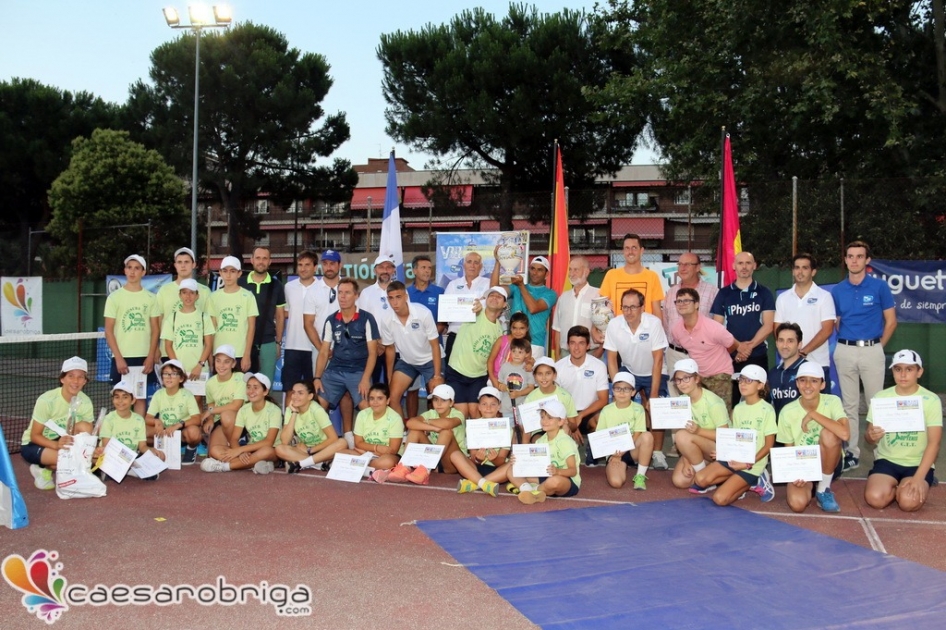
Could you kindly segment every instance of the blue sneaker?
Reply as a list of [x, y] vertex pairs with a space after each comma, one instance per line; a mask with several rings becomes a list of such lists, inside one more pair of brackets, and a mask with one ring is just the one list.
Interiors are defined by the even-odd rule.
[[833, 512], [835, 513], [840, 512], [840, 508], [831, 489], [827, 488], [823, 493], [816, 492], [815, 497], [818, 504], [821, 509], [826, 512]]
[[769, 478], [768, 471], [764, 469], [762, 473], [759, 477], [756, 485], [752, 489], [752, 491], [759, 495], [762, 502], [771, 502], [775, 497], [775, 493], [774, 488]]
[[208, 450], [207, 446], [204, 442], [200, 442], [197, 448], [197, 456], [206, 458], [208, 455]]
[[718, 487], [715, 485], [711, 485], [705, 488], [702, 487], [694, 483], [694, 484], [689, 487], [689, 492], [693, 494], [705, 494], [712, 491]]

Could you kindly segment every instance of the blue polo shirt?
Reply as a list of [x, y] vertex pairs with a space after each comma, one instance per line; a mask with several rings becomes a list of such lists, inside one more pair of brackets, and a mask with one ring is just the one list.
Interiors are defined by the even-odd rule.
[[799, 394], [796, 383], [797, 372], [800, 366], [807, 362], [803, 357], [787, 368], [781, 363], [768, 371], [768, 382], [770, 389], [770, 401], [774, 408], [778, 415], [784, 406], [798, 398]]
[[529, 330], [532, 343], [544, 347], [546, 346], [547, 332], [549, 318], [557, 299], [557, 294], [551, 289], [543, 285], [538, 286], [529, 284], [528, 289], [534, 300], [544, 300], [549, 308], [534, 314], [530, 313], [526, 306], [519, 287], [515, 285], [506, 286], [510, 293], [509, 303], [510, 307], [510, 313], [514, 314], [518, 312], [526, 313], [529, 323]]
[[[775, 299], [770, 290], [754, 281], [744, 290], [740, 289], [735, 282], [720, 289], [711, 308], [711, 315], [720, 315], [724, 317], [727, 330], [740, 342], [751, 340], [761, 327], [763, 311], [775, 311]], [[749, 355], [753, 358], [767, 357], [767, 341], [755, 347]]]
[[357, 309], [352, 319], [346, 324], [340, 310], [327, 318], [323, 331], [323, 340], [329, 340], [332, 345], [332, 354], [326, 370], [349, 372], [362, 372], [365, 368], [368, 356], [368, 341], [380, 339], [379, 330], [375, 319], [372, 314], [365, 310]]
[[407, 292], [411, 302], [425, 306], [432, 312], [435, 324], [438, 320], [438, 312], [439, 296], [444, 294], [445, 289], [432, 283], [428, 283], [427, 289], [421, 291], [413, 284], [407, 287]]
[[848, 340], [869, 340], [881, 338], [884, 328], [883, 311], [895, 306], [891, 292], [886, 282], [868, 274], [860, 284], [852, 285], [847, 277], [831, 289], [837, 315], [840, 319], [838, 338]]

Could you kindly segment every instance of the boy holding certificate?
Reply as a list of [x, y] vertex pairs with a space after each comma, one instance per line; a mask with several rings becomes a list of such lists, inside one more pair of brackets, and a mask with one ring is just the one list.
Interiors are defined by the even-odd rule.
[[[564, 405], [558, 399], [547, 403], [540, 411], [543, 434], [535, 444], [548, 444], [551, 463], [548, 467], [546, 477], [520, 478], [510, 475], [510, 481], [520, 488], [518, 496], [520, 502], [527, 505], [544, 502], [548, 496], [568, 497], [577, 495], [581, 482], [578, 466], [579, 457], [578, 446], [567, 433], [567, 413]], [[514, 465], [515, 455], [509, 462]]]
[[833, 477], [840, 473], [843, 442], [849, 439], [850, 431], [841, 400], [838, 396], [821, 393], [825, 386], [823, 368], [817, 364], [807, 361], [798, 368], [795, 382], [800, 397], [784, 406], [779, 415], [777, 441], [787, 446], [804, 446], [819, 445], [822, 467], [822, 478], [812, 493], [813, 483], [800, 480], [787, 484], [787, 504], [796, 513], [804, 512], [811, 500], [813, 493], [820, 508], [827, 512], [839, 512], [840, 508], [830, 487]]
[[623, 487], [627, 479], [627, 468], [637, 466], [637, 471], [632, 480], [634, 490], [646, 490], [646, 473], [650, 464], [654, 446], [653, 435], [646, 430], [646, 415], [643, 406], [632, 400], [635, 393], [635, 376], [626, 372], [618, 372], [613, 379], [613, 390], [614, 402], [604, 407], [600, 412], [596, 427], [596, 431], [607, 430], [626, 423], [631, 430], [634, 450], [615, 453], [608, 458], [606, 474], [609, 485], [616, 489]]
[[[115, 409], [103, 418], [99, 433], [101, 440], [101, 445], [93, 452], [93, 459], [101, 457], [110, 439], [116, 439], [125, 446], [137, 452], [139, 458], [150, 449], [155, 456], [163, 461], [165, 457], [163, 451], [148, 447], [146, 427], [144, 418], [132, 410], [135, 403], [134, 388], [131, 384], [121, 381], [112, 388], [112, 402]], [[146, 481], [157, 481], [159, 474], [142, 479]], [[100, 472], [100, 478], [105, 479], [105, 474]], [[136, 476], [130, 469], [129, 475]]]
[[674, 363], [672, 380], [681, 395], [689, 397], [692, 419], [684, 428], [676, 432], [675, 441], [680, 457], [672, 473], [672, 482], [675, 487], [683, 489], [690, 487], [696, 474], [706, 468], [708, 460], [716, 450], [716, 429], [729, 426], [729, 418], [726, 403], [717, 395], [703, 386], [696, 361], [692, 359], [684, 359]]
[[886, 433], [880, 425], [880, 418], [873, 418], [873, 408], [867, 415], [868, 429], [865, 437], [869, 444], [876, 445], [874, 465], [870, 471], [865, 491], [865, 499], [870, 506], [880, 510], [895, 501], [902, 511], [911, 512], [919, 510], [924, 504], [933, 481], [933, 466], [938, 455], [942, 433], [942, 408], [940, 399], [936, 394], [919, 385], [918, 381], [923, 373], [921, 356], [911, 350], [901, 350], [895, 354], [891, 362], [891, 367], [896, 385], [877, 394], [874, 399], [901, 397], [920, 397], [925, 431]]
[[[494, 497], [497, 496], [499, 484], [508, 480], [509, 465], [506, 461], [510, 450], [508, 446], [497, 448], [479, 448], [470, 450], [468, 454], [456, 449], [450, 456], [451, 462], [461, 476], [457, 489], [458, 494], [471, 493], [480, 490]], [[492, 386], [486, 386], [480, 390], [478, 402], [481, 413], [480, 421], [503, 417], [500, 406], [501, 392]], [[512, 440], [512, 431], [510, 426], [510, 444]]]

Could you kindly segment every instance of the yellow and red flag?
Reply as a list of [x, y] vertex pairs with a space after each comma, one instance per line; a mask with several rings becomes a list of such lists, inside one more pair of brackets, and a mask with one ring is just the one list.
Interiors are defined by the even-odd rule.
[[555, 164], [553, 214], [551, 227], [549, 257], [551, 268], [549, 285], [559, 296], [571, 287], [568, 276], [568, 267], [570, 258], [568, 221], [564, 183], [561, 151], [557, 141], [555, 147]]
[[723, 145], [723, 171], [720, 237], [717, 255], [717, 270], [720, 281], [720, 286], [726, 286], [735, 280], [734, 264], [736, 255], [742, 252], [741, 238], [738, 209], [738, 199], [732, 160], [730, 137], [726, 133]]

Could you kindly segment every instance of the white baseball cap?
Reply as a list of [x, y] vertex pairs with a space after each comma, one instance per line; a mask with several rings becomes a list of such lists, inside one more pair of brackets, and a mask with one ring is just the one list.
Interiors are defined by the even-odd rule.
[[133, 254], [126, 257], [123, 264], [127, 264], [129, 261], [133, 260], [137, 262], [146, 270], [147, 266], [145, 259], [141, 255]]
[[193, 291], [198, 293], [198, 283], [193, 279], [189, 278], [181, 281], [179, 286], [179, 290], [183, 290], [185, 289]]
[[164, 366], [172, 366], [176, 367], [185, 373], [185, 378], [187, 373], [184, 369], [183, 364], [179, 360], [175, 359], [170, 359], [161, 365], [162, 369]]
[[178, 255], [185, 254], [189, 255], [192, 259], [192, 261], [196, 262], [196, 257], [194, 253], [190, 248], [186, 247], [181, 247], [174, 252], [174, 258], [176, 259]]
[[381, 264], [387, 262], [391, 263], [391, 264], [396, 266], [396, 262], [392, 256], [384, 254], [377, 256], [374, 262], [374, 268]]
[[431, 397], [437, 397], [443, 400], [451, 400], [451, 401], [455, 399], [455, 393], [454, 389], [450, 385], [442, 384], [435, 387], [431, 393]]
[[757, 365], [751, 364], [743, 367], [739, 373], [733, 375], [734, 380], [743, 377], [756, 381], [767, 383], [767, 373], [765, 369]]
[[533, 368], [533, 372], [543, 365], [551, 367], [557, 374], [557, 369], [554, 361], [549, 357], [545, 356], [536, 360]]
[[806, 361], [799, 366], [796, 374], [796, 378], [804, 376], [814, 378], [824, 379], [824, 373], [823, 368], [819, 365], [810, 361]]
[[256, 373], [248, 372], [243, 375], [243, 379], [244, 383], [248, 383], [249, 380], [254, 378], [262, 384], [267, 391], [271, 389], [272, 384], [270, 379], [266, 375], [262, 373]]
[[549, 416], [554, 418], [563, 419], [567, 417], [567, 413], [564, 404], [557, 399], [548, 402], [542, 405], [541, 409], [546, 412]]
[[505, 288], [497, 286], [493, 286], [488, 290], [487, 295], [490, 293], [496, 293], [502, 295], [504, 299], [508, 299], [508, 294]]
[[112, 387], [112, 392], [118, 391], [122, 391], [127, 393], [134, 397], [135, 395], [134, 387], [130, 384], [124, 381], [121, 381]]
[[221, 270], [228, 268], [233, 268], [238, 270], [242, 270], [242, 266], [241, 261], [237, 258], [233, 256], [226, 256], [222, 261], [220, 267]]
[[236, 359], [235, 349], [232, 345], [228, 344], [224, 344], [217, 347], [214, 352], [214, 356], [222, 354], [232, 359]]
[[674, 372], [680, 371], [691, 374], [699, 374], [699, 369], [695, 360], [691, 359], [683, 359], [676, 362], [673, 369]]
[[77, 356], [73, 356], [63, 362], [61, 369], [61, 373], [67, 373], [74, 370], [79, 370], [88, 373], [88, 365], [87, 361]]
[[502, 400], [502, 395], [500, 391], [496, 388], [491, 386], [485, 386], [478, 392], [478, 399], [484, 396], [490, 396], [495, 398], [498, 400]]
[[914, 351], [908, 349], [904, 349], [897, 352], [892, 358], [890, 368], [891, 370], [896, 364], [907, 365], [916, 365], [922, 369], [922, 360], [919, 354]]
[[623, 382], [631, 385], [631, 387], [636, 389], [636, 384], [635, 377], [631, 374], [627, 372], [618, 372], [613, 379], [611, 383], [615, 384], [619, 382]]
[[532, 264], [537, 264], [541, 265], [546, 268], [547, 271], [551, 271], [551, 267], [550, 262], [547, 257], [541, 256], [537, 256], [532, 259]]

